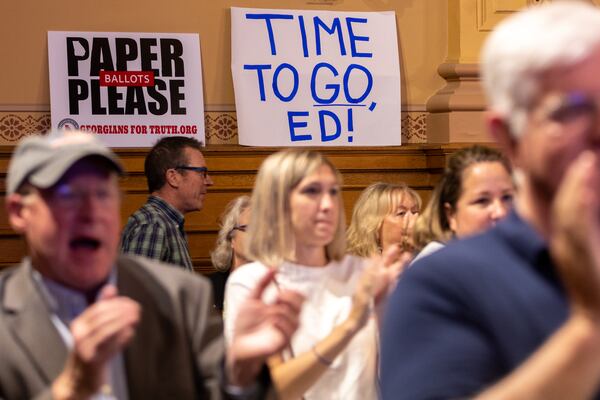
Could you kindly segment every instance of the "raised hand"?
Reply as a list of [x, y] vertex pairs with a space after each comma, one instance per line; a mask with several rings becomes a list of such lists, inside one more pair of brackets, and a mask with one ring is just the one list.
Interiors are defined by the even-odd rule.
[[140, 318], [140, 305], [127, 297], [118, 296], [116, 287], [107, 284], [101, 291], [98, 301], [89, 307], [71, 323], [71, 332], [73, 336], [73, 347], [63, 371], [52, 386], [52, 391], [55, 398], [86, 398], [96, 393], [105, 382], [106, 378], [106, 367], [111, 358], [123, 349], [133, 337]]
[[566, 173], [553, 203], [552, 216], [552, 235], [550, 239], [551, 251], [574, 309], [589, 313], [596, 319], [600, 318], [600, 193], [598, 189], [600, 185], [600, 161], [597, 155], [591, 152], [585, 152], [573, 163]]
[[246, 301], [241, 304], [234, 325], [233, 340], [228, 350], [227, 361], [229, 379], [232, 383], [243, 385], [251, 383], [255, 378], [267, 358], [278, 353], [288, 346], [291, 338], [298, 327], [299, 321], [299, 316], [304, 299], [302, 295], [297, 292], [283, 289], [279, 291], [275, 301], [271, 304], [267, 304], [262, 301], [262, 295], [266, 287], [274, 281], [276, 270], [272, 269], [259, 282]]
[[411, 213], [406, 217], [403, 229], [402, 236], [402, 240], [400, 244], [400, 249], [401, 247], [402, 252], [414, 253], [414, 241], [412, 236], [412, 232], [414, 228], [415, 223], [419, 215], [418, 213]]
[[376, 277], [374, 295], [376, 304], [385, 299], [395, 286], [400, 276], [409, 263], [412, 257], [412, 253], [405, 251], [398, 245], [392, 245], [385, 250], [381, 256], [375, 256], [371, 258], [371, 264], [368, 268], [374, 269]]
[[372, 265], [365, 269], [357, 283], [355, 291], [353, 295], [353, 300], [351, 312], [346, 320], [346, 323], [350, 330], [354, 332], [360, 330], [367, 322], [373, 307], [375, 289], [378, 279], [379, 265]]

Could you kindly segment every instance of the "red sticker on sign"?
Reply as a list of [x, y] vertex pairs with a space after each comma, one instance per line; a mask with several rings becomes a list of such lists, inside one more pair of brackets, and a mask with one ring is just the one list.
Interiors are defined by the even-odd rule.
[[128, 86], [149, 87], [154, 86], [154, 71], [105, 71], [103, 70], [99, 72], [100, 86], [115, 86], [124, 87]]

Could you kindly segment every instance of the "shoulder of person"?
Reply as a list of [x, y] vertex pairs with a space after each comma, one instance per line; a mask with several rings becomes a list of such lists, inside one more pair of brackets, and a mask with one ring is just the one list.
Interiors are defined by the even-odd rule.
[[179, 266], [169, 264], [142, 256], [131, 254], [120, 254], [117, 260], [117, 264], [121, 270], [123, 268], [130, 270], [140, 270], [137, 272], [142, 272], [149, 277], [151, 277], [165, 285], [169, 286], [174, 285], [193, 285], [210, 286], [209, 280], [200, 274], [187, 271]]
[[20, 268], [24, 268], [26, 267], [21, 264], [17, 264], [19, 265], [12, 265], [1, 270], [0, 273], [0, 280], [4, 281], [8, 279], [16, 273]]
[[477, 286], [483, 281], [492, 281], [509, 273], [510, 268], [501, 260], [512, 251], [505, 249], [506, 243], [495, 233], [489, 231], [483, 234], [450, 242], [442, 248], [424, 257], [415, 260], [404, 272], [399, 282], [399, 287], [405, 287], [409, 286], [434, 288], [438, 291], [449, 291], [455, 293], [463, 293], [467, 287]]
[[149, 226], [158, 226], [162, 228], [167, 227], [167, 221], [164, 220], [164, 217], [158, 216], [156, 214], [150, 213], [145, 209], [139, 209], [132, 214], [131, 214], [127, 221], [124, 229], [136, 227], [137, 228]]
[[4, 269], [0, 272], [0, 303], [3, 304], [12, 296], [12, 293], [7, 293], [8, 287], [17, 288], [11, 291], [22, 292], [22, 284], [27, 278], [29, 274], [29, 270], [30, 266], [24, 261], [19, 264], [11, 266]]
[[227, 281], [228, 285], [231, 284], [240, 283], [251, 286], [255, 283], [259, 281], [262, 276], [270, 269], [259, 261], [255, 261], [250, 263], [245, 264], [235, 269], [230, 275]]

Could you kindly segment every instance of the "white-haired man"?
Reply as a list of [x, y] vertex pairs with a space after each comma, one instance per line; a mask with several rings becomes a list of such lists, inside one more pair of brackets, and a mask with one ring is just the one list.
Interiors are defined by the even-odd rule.
[[[302, 297], [294, 292], [282, 292], [277, 302], [266, 306], [260, 299], [260, 287], [245, 303], [245, 310], [236, 322], [236, 340], [223, 365], [223, 343], [220, 317], [212, 312], [211, 285], [204, 279], [141, 257], [118, 255], [121, 198], [118, 186], [118, 175], [122, 170], [117, 157], [90, 134], [78, 132], [58, 132], [43, 136], [28, 137], [17, 146], [8, 167], [6, 208], [11, 226], [25, 237], [29, 254], [18, 267], [2, 272], [0, 279], [0, 399], [46, 398], [63, 399], [178, 399], [234, 397], [243, 399], [260, 397], [268, 383], [268, 374], [263, 360], [285, 347], [296, 327]], [[273, 276], [263, 278], [263, 288]]]
[[382, 338], [382, 390], [384, 399], [494, 398], [499, 399], [584, 399], [597, 395], [600, 382], [600, 208], [600, 73], [600, 9], [586, 3], [572, 1], [550, 3], [520, 12], [500, 24], [485, 44], [482, 59], [482, 76], [488, 98], [487, 126], [520, 173], [520, 189], [513, 214], [486, 233], [450, 245], [443, 250], [417, 262], [403, 276], [390, 302]]

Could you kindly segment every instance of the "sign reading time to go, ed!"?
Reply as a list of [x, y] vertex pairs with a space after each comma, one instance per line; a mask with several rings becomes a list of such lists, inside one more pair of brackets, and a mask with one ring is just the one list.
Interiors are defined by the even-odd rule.
[[339, 12], [232, 8], [232, 64], [240, 145], [281, 146], [399, 145], [401, 141], [400, 124], [401, 118], [400, 75], [395, 14], [391, 12]]

